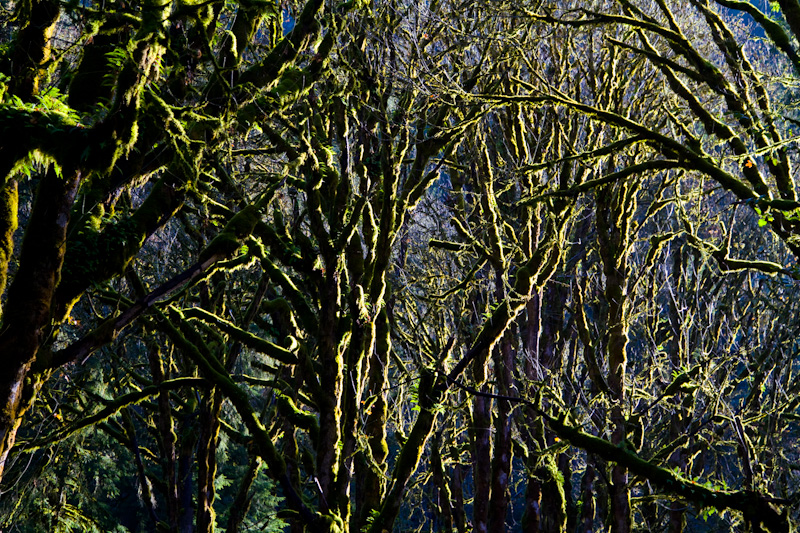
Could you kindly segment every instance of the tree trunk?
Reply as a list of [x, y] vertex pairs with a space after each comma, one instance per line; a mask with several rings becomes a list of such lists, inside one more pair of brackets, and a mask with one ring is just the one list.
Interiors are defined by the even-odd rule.
[[41, 378], [36, 377], [25, 383], [32, 365], [42, 344], [52, 332], [50, 327], [51, 307], [55, 290], [60, 278], [70, 211], [81, 179], [81, 173], [74, 171], [59, 175], [50, 167], [41, 179], [23, 242], [17, 273], [9, 288], [0, 341], [0, 353], [4, 362], [0, 371], [0, 470], [0, 480], [24, 415], [35, 399]]
[[522, 519], [522, 529], [523, 533], [538, 533], [542, 530], [540, 529], [541, 521], [541, 482], [533, 476], [529, 474], [529, 479], [526, 487], [525, 498], [525, 509]]
[[[509, 502], [509, 484], [511, 480], [512, 443], [511, 426], [512, 407], [509, 401], [497, 401], [497, 409], [498, 413], [495, 422], [495, 434], [491, 478], [491, 494], [488, 515], [488, 531], [492, 533], [503, 533], [507, 530], [505, 521]], [[494, 370], [499, 394], [505, 396], [511, 396], [510, 391], [513, 378], [512, 373], [515, 363], [514, 351], [511, 345], [511, 333], [507, 332], [495, 350], [495, 357]]]
[[467, 529], [467, 524], [466, 513], [464, 507], [463, 486], [464, 466], [457, 462], [452, 469], [452, 488], [451, 488], [453, 507], [453, 516], [455, 525], [459, 533], [466, 533]]
[[448, 484], [441, 454], [442, 438], [441, 432], [436, 434], [431, 444], [431, 459], [432, 479], [435, 492], [434, 507], [436, 511], [440, 525], [438, 529], [444, 533], [452, 533], [453, 529], [453, 515], [451, 503], [452, 499], [450, 488]]
[[213, 388], [202, 401], [200, 410], [199, 423], [200, 427], [197, 454], [198, 471], [197, 482], [197, 496], [196, 529], [197, 533], [213, 533], [216, 520], [213, 505], [215, 497], [215, 483], [217, 466], [216, 459], [217, 446], [219, 433], [219, 423], [222, 400], [222, 395], [218, 389]]
[[194, 533], [194, 527], [192, 463], [195, 447], [197, 442], [195, 420], [194, 421], [196, 403], [190, 401], [182, 421], [181, 427], [182, 431], [180, 451], [178, 462], [177, 482], [180, 507], [179, 509], [178, 530], [182, 533]]
[[[473, 515], [473, 528], [476, 533], [488, 533], [488, 518], [491, 482], [491, 400], [477, 395], [473, 400], [473, 409], [472, 424], [474, 436], [473, 441], [473, 468], [474, 490]], [[481, 370], [485, 370], [481, 361], [475, 361], [481, 364]], [[476, 374], [476, 382], [485, 381], [479, 379]]]
[[[610, 415], [612, 427], [611, 442], [618, 446], [626, 445], [627, 433], [624, 407], [626, 400], [625, 380], [627, 367], [628, 321], [627, 284], [629, 239], [631, 230], [630, 225], [635, 203], [631, 194], [634, 186], [624, 183], [597, 190], [597, 219], [598, 237], [605, 281], [605, 299], [608, 305], [605, 346], [609, 372], [607, 382], [613, 404]], [[611, 509], [611, 532], [616, 533], [629, 533], [632, 523], [627, 469], [620, 465], [613, 465], [611, 473], [610, 485]]]
[[[161, 455], [166, 488], [165, 496], [167, 511], [167, 523], [172, 530], [177, 530], [180, 505], [177, 482], [176, 463], [177, 456], [176, 447], [177, 438], [174, 431], [174, 425], [168, 390], [162, 390], [158, 396], [158, 416], [157, 420], [159, 435], [158, 439]], [[164, 381], [165, 377], [161, 351], [156, 343], [152, 342], [147, 346], [151, 374], [155, 385], [159, 385]]]
[[11, 92], [25, 101], [31, 101], [38, 94], [44, 68], [51, 55], [51, 40], [60, 12], [60, 4], [52, 0], [34, 0], [28, 4], [29, 13], [14, 43], [11, 55], [12, 74], [11, 79]]
[[595, 510], [594, 489], [595, 470], [591, 462], [587, 461], [587, 465], [581, 483], [581, 500], [583, 504], [581, 511], [579, 533], [592, 533], [594, 530]]
[[320, 330], [319, 357], [321, 364], [320, 380], [323, 385], [320, 396], [317, 400], [319, 411], [320, 439], [317, 446], [316, 469], [316, 480], [320, 501], [320, 510], [324, 513], [335, 512], [337, 505], [336, 480], [338, 475], [340, 452], [342, 407], [341, 403], [343, 389], [344, 363], [337, 333], [340, 298], [339, 275], [336, 271], [337, 265], [326, 265], [325, 295], [320, 313]]
[[360, 527], [363, 528], [371, 512], [379, 509], [381, 501], [386, 489], [385, 477], [388, 448], [386, 427], [388, 411], [385, 388], [388, 377], [389, 358], [391, 347], [390, 328], [387, 311], [383, 308], [377, 317], [375, 346], [368, 370], [367, 402], [375, 400], [367, 414], [364, 432], [369, 444], [369, 453], [362, 454], [358, 482], [360, 490], [356, 495], [360, 512]]

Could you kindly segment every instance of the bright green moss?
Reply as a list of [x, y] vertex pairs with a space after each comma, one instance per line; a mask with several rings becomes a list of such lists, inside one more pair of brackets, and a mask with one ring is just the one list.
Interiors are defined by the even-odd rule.
[[18, 189], [16, 180], [8, 180], [0, 191], [0, 296], [4, 291], [7, 280], [8, 265], [13, 254], [14, 245], [13, 238], [18, 226]]

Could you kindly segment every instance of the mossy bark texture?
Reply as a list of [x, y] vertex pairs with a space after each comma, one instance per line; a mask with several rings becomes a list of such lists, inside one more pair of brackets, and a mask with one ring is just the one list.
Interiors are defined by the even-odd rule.
[[0, 335], [0, 350], [4, 362], [0, 371], [0, 476], [15, 439], [17, 430], [26, 411], [36, 394], [34, 382], [28, 375], [40, 347], [50, 334], [51, 307], [61, 274], [70, 212], [82, 176], [76, 170], [61, 177], [52, 169], [43, 176], [22, 244], [18, 271], [9, 288], [3, 320], [3, 329]]

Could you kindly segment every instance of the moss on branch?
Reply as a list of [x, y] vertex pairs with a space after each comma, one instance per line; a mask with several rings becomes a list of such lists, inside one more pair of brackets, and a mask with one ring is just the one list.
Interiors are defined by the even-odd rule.
[[316, 416], [311, 413], [301, 410], [290, 397], [276, 390], [277, 405], [280, 412], [291, 424], [308, 432], [314, 446], [317, 445], [319, 437], [319, 425]]
[[780, 511], [777, 505], [789, 505], [791, 501], [750, 490], [731, 491], [715, 489], [686, 478], [680, 473], [658, 465], [641, 457], [625, 443], [616, 445], [604, 439], [585, 432], [578, 427], [572, 425], [566, 412], [551, 414], [542, 409], [540, 402], [536, 402], [520, 397], [505, 396], [479, 391], [475, 388], [463, 385], [455, 379], [448, 378], [448, 382], [473, 395], [516, 403], [521, 403], [533, 409], [561, 439], [573, 446], [582, 449], [603, 459], [625, 467], [633, 474], [644, 478], [667, 494], [682, 497], [696, 505], [701, 509], [707, 507], [723, 510], [731, 509], [742, 513], [748, 522], [765, 526], [770, 533], [789, 533], [792, 529], [789, 522], [788, 514]]
[[292, 365], [297, 364], [298, 360], [296, 356], [292, 351], [257, 336], [201, 308], [189, 308], [182, 310], [185, 316], [191, 318], [197, 318], [203, 321], [216, 326], [235, 340], [246, 346], [282, 363]]
[[158, 325], [183, 352], [189, 358], [199, 367], [204, 376], [220, 389], [225, 396], [229, 399], [253, 438], [253, 442], [257, 452], [265, 461], [271, 474], [279, 483], [287, 500], [287, 504], [300, 515], [307, 524], [312, 524], [321, 519], [319, 515], [308, 508], [288, 475], [285, 462], [272, 441], [269, 433], [252, 407], [246, 392], [237, 385], [217, 360], [206, 357], [199, 348], [187, 339], [173, 323], [184, 319], [177, 311], [173, 311], [168, 319], [165, 315]]
[[572, 445], [583, 449], [604, 459], [626, 467], [631, 473], [643, 477], [669, 494], [679, 495], [696, 504], [699, 508], [710, 507], [721, 510], [732, 509], [742, 512], [746, 520], [762, 524], [772, 533], [787, 533], [791, 530], [787, 516], [778, 511], [774, 504], [785, 504], [789, 502], [753, 491], [731, 491], [715, 490], [688, 479], [673, 471], [656, 465], [640, 457], [632, 451], [623, 446], [617, 446], [603, 439], [596, 437], [566, 423], [566, 417], [555, 417], [543, 414], [548, 424], [562, 439], [566, 440]]
[[185, 190], [176, 186], [172, 178], [162, 177], [153, 187], [147, 198], [131, 216], [107, 227], [100, 233], [85, 231], [68, 241], [64, 269], [65, 275], [56, 295], [57, 311], [61, 316], [66, 315], [77, 299], [90, 286], [123, 274], [127, 267], [140, 250], [146, 239], [167, 222], [181, 207], [185, 198]]
[[110, 418], [126, 407], [137, 404], [162, 392], [187, 387], [197, 388], [210, 386], [209, 382], [202, 378], [183, 377], [164, 381], [159, 384], [148, 386], [141, 390], [126, 394], [112, 400], [102, 409], [73, 423], [58, 430], [52, 434], [32, 442], [20, 446], [20, 450], [29, 453], [63, 440], [88, 427], [98, 425]]

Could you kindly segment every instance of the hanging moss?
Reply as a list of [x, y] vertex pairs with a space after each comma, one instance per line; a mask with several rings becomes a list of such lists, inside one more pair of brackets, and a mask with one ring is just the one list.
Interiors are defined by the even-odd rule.
[[297, 358], [293, 352], [298, 346], [297, 342], [292, 338], [286, 339], [291, 348], [287, 349], [259, 337], [219, 317], [200, 308], [190, 308], [185, 310], [185, 316], [190, 317], [198, 318], [220, 329], [237, 341], [244, 345], [284, 364], [294, 365], [298, 363]]
[[60, 15], [60, 6], [58, 2], [51, 0], [33, 0], [23, 3], [23, 7], [18, 14], [22, 20], [22, 27], [14, 42], [11, 54], [12, 75], [11, 92], [27, 102], [37, 95], [46, 75], [46, 68], [51, 55], [51, 39], [55, 29], [56, 23]]
[[530, 294], [532, 287], [532, 273], [527, 266], [522, 266], [517, 271], [515, 277], [514, 289], [519, 295], [526, 296]]

